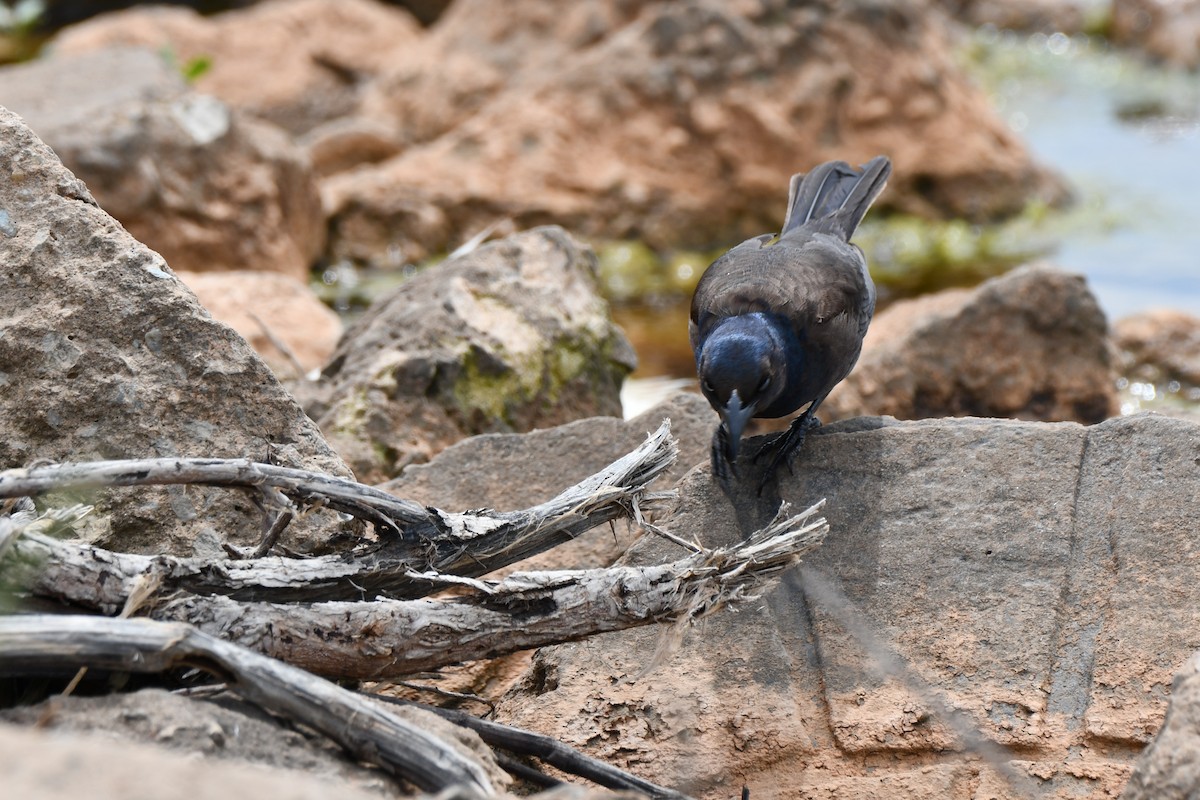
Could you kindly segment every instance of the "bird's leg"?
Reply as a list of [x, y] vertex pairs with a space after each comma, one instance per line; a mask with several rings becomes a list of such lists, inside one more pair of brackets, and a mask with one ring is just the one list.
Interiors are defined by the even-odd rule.
[[758, 489], [759, 497], [767, 484], [772, 480], [780, 466], [786, 464], [791, 474], [793, 461], [810, 430], [820, 426], [820, 422], [814, 414], [823, 397], [811, 403], [807, 410], [794, 420], [787, 430], [769, 442], [759, 451], [758, 456], [769, 451], [773, 454], [770, 463], [761, 478]]
[[717, 426], [713, 436], [711, 448], [711, 462], [713, 474], [726, 494], [730, 493], [732, 481], [737, 476], [736, 462], [729, 458], [730, 450], [729, 432], [725, 424], [721, 423]]

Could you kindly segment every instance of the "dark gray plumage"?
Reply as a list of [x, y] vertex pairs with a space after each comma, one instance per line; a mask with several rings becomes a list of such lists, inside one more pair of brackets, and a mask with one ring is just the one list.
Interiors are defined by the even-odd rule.
[[860, 355], [863, 338], [874, 313], [875, 290], [861, 249], [848, 242], [873, 201], [883, 189], [891, 172], [890, 160], [880, 155], [856, 170], [844, 162], [828, 162], [791, 179], [788, 207], [782, 232], [777, 239], [769, 234], [750, 239], [731, 249], [708, 268], [698, 284], [692, 301], [689, 331], [702, 391], [722, 419], [712, 439], [713, 471], [727, 491], [735, 466], [740, 436], [749, 419], [787, 416], [808, 404], [808, 409], [768, 446], [772, 458], [762, 484], [797, 450], [809, 428], [818, 424], [814, 412], [836, 384], [848, 375]]

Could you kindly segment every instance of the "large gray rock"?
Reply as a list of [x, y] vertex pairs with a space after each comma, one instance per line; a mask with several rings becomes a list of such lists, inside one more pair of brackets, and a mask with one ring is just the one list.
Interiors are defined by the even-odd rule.
[[174, 268], [192, 271], [248, 269], [284, 272], [303, 281], [324, 245], [325, 227], [320, 200], [306, 156], [281, 130], [232, 110], [216, 98], [189, 90], [178, 71], [149, 49], [118, 48], [0, 68], [0, 104], [23, 116], [28, 124], [88, 186], [100, 204], [136, 238], [161, 253]]
[[457, 0], [428, 34], [365, 92], [362, 112], [391, 126], [409, 149], [382, 163], [327, 178], [322, 186], [331, 214], [332, 251], [342, 257], [382, 260], [397, 249], [409, 260], [445, 250], [498, 220], [512, 217], [520, 228], [554, 222], [586, 236], [639, 238], [653, 245], [712, 247], [778, 228], [787, 176], [830, 158], [863, 161], [882, 152], [892, 156], [897, 170], [882, 203], [916, 213], [990, 218], [1017, 212], [1033, 198], [1058, 199], [1064, 194], [1059, 181], [1039, 167], [954, 60], [947, 21], [936, 9], [895, 2], [728, 3], [717, 0], [633, 3]]
[[[1194, 520], [1200, 513], [1200, 425], [1141, 414], [1095, 425], [968, 419], [902, 422], [867, 418], [827, 425], [808, 440], [792, 475], [761, 499], [746, 491], [731, 508], [703, 466], [684, 478], [678, 513], [661, 524], [677, 534], [713, 545], [730, 543], [771, 514], [779, 495], [800, 508], [825, 497], [831, 531], [824, 545], [759, 606], [709, 618], [657, 669], [651, 660], [661, 634], [652, 630], [618, 633], [539, 651], [523, 683], [499, 707], [500, 720], [533, 728], [697, 796], [730, 796], [745, 780], [751, 791], [826, 797], [1044, 797], [1109, 796], [1121, 790], [1138, 750], [1162, 723], [1172, 674], [1200, 645], [1200, 567], [1194, 558]], [[1007, 757], [1019, 784], [1008, 788], [980, 756], [967, 752], [928, 694], [877, 668], [873, 638], [894, 649], [916, 677], [967, 717], [984, 737], [1013, 748]], [[649, 537], [630, 553], [638, 562], [676, 557], [669, 545]], [[829, 600], [828, 583], [842, 587], [852, 606]]]
[[1099, 422], [1117, 413], [1116, 380], [1106, 318], [1082, 276], [1065, 273], [1041, 264], [1022, 268], [990, 280], [973, 290], [953, 290], [897, 303], [880, 313], [869, 329], [861, 358], [851, 375], [830, 394], [820, 413], [831, 420], [863, 415], [888, 415], [903, 419], [949, 416], [990, 416], [1053, 421]]
[[347, 331], [323, 376], [329, 402], [310, 408], [329, 439], [364, 481], [377, 482], [399, 474], [408, 465], [422, 462], [454, 442], [477, 433], [523, 431], [596, 415], [620, 415], [619, 388], [636, 361], [631, 346], [609, 317], [608, 306], [597, 292], [594, 254], [559, 228], [545, 227], [509, 237], [423, 271], [378, 301]]
[[[135, 240], [99, 207], [86, 188], [15, 114], [0, 108], [0, 160], [6, 175], [0, 182], [0, 387], [0, 468], [20, 467], [41, 460], [66, 461], [164, 456], [248, 457], [348, 476], [348, 470], [250, 347], [229, 328], [214, 321], [158, 254]], [[256, 539], [263, 518], [246, 496], [224, 490], [180, 486], [88, 496], [101, 505], [90, 534], [111, 550], [190, 553], [199, 545], [212, 551], [218, 538], [244, 542]], [[330, 517], [317, 515], [291, 532], [297, 536], [307, 528], [306, 546], [315, 546], [333, 531]]]

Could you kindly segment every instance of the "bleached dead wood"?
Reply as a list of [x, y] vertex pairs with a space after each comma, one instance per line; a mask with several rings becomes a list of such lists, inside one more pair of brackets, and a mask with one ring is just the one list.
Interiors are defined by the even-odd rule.
[[[98, 570], [123, 584], [151, 572], [162, 581], [162, 591], [182, 590], [196, 594], [224, 594], [236, 599], [272, 602], [309, 602], [386, 597], [415, 599], [442, 587], [421, 575], [432, 572], [475, 577], [561, 544], [600, 524], [631, 515], [633, 507], [648, 508], [669, 495], [647, 492], [648, 484], [672, 464], [678, 451], [667, 420], [640, 447], [545, 503], [522, 511], [498, 512], [489, 510], [455, 513], [424, 507], [360, 484], [323, 475], [250, 462], [203, 459], [161, 459], [57, 465], [0, 472], [0, 498], [37, 495], [57, 490], [170, 483], [200, 483], [278, 492], [277, 501], [307, 506], [319, 504], [365, 518], [392, 532], [373, 545], [346, 554], [300, 559], [273, 557], [219, 561], [119, 554], [79, 545], [54, 546], [48, 543], [33, 557], [45, 558], [44, 547], [52, 551], [45, 565], [65, 587], [90, 578]], [[96, 606], [110, 613], [124, 601], [101, 598]], [[16, 556], [28, 560], [30, 548], [18, 543]]]
[[[447, 600], [328, 602], [309, 605], [242, 602], [226, 597], [157, 593], [143, 604], [156, 619], [187, 621], [207, 632], [321, 674], [345, 678], [382, 680], [463, 661], [490, 657], [610, 631], [659, 622], [693, 620], [727, 603], [746, 599], [822, 541], [828, 526], [817, 514], [819, 504], [793, 517], [784, 512], [769, 526], [735, 547], [696, 552], [670, 563], [647, 566], [515, 574], [497, 583], [429, 575], [427, 580], [460, 586], [467, 593]], [[15, 545], [27, 565], [28, 589], [37, 595], [53, 595], [73, 605], [112, 611], [125, 605], [130, 590], [152, 572], [130, 572], [132, 557], [90, 549], [88, 559], [79, 559], [75, 547], [32, 532]]]
[[373, 701], [299, 669], [213, 637], [184, 624], [138, 619], [119, 619], [56, 615], [0, 616], [0, 676], [87, 667], [142, 673], [160, 672], [180, 666], [197, 667], [221, 677], [233, 691], [261, 708], [304, 724], [331, 738], [359, 759], [380, 766], [430, 793], [463, 786], [486, 798], [496, 794], [483, 766], [432, 734], [407, 722]]

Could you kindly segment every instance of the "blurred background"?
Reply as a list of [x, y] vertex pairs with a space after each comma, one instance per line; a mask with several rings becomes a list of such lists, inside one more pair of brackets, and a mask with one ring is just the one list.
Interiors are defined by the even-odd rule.
[[[635, 379], [689, 381], [694, 373], [686, 336], [687, 299], [705, 266], [732, 243], [778, 228], [789, 175], [832, 157], [858, 162], [883, 152], [895, 161], [895, 178], [858, 236], [880, 288], [881, 306], [948, 287], [971, 286], [1025, 263], [1042, 259], [1086, 276], [1110, 322], [1160, 306], [1200, 316], [1200, 137], [1200, 2], [1172, 0], [937, 0], [825, 2], [550, 2], [277, 0], [170, 4], [6, 0], [0, 8], [0, 104], [19, 112], [89, 186], [103, 207], [186, 276], [244, 270], [276, 272], [307, 283], [345, 323], [390, 286], [461, 248], [529, 226], [558, 223], [596, 248], [604, 292], [640, 356]], [[1156, 386], [1125, 377], [1121, 382], [1126, 412], [1169, 394], [1184, 402], [1200, 401], [1200, 390], [1174, 380]], [[189, 138], [183, 142], [155, 130], [153, 104], [165, 104]]]

